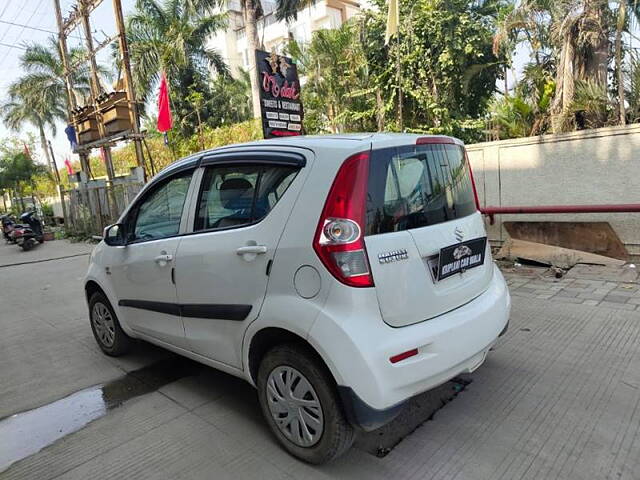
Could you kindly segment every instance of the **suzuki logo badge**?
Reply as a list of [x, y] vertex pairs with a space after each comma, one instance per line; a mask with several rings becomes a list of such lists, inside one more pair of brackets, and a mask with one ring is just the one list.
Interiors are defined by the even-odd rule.
[[456, 227], [454, 233], [455, 236], [459, 243], [460, 242], [464, 239], [464, 234], [463, 230], [459, 227]]

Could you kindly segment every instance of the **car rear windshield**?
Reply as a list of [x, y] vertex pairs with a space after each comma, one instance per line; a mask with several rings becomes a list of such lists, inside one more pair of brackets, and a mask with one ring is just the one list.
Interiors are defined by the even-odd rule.
[[424, 144], [372, 150], [369, 173], [366, 234], [371, 235], [405, 230], [432, 225], [467, 216], [476, 211], [475, 199], [463, 147], [453, 144]]

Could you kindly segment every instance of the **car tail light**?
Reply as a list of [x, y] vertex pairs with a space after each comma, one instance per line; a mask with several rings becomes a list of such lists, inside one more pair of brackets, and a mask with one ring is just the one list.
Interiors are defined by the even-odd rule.
[[316, 253], [324, 265], [334, 277], [344, 284], [355, 287], [374, 287], [363, 237], [365, 218], [369, 165], [369, 152], [361, 152], [346, 159], [338, 172], [331, 188], [316, 230], [313, 246]]

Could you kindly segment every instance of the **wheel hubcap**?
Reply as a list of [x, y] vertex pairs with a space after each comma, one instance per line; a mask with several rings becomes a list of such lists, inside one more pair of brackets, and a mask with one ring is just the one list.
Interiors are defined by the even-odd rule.
[[115, 323], [110, 311], [104, 304], [97, 302], [94, 306], [92, 312], [92, 320], [96, 334], [99, 340], [104, 346], [109, 347], [113, 346], [115, 337]]
[[279, 430], [291, 441], [295, 444], [302, 447], [311, 447], [319, 441], [323, 432], [324, 424], [322, 408], [316, 392], [309, 381], [297, 370], [288, 366], [281, 366], [275, 368], [269, 375], [266, 387], [266, 393], [269, 410]]

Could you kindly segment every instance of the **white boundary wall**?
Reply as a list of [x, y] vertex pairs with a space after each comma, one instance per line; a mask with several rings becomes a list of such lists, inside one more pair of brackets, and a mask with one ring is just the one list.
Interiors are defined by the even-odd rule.
[[[536, 206], [547, 205], [640, 203], [640, 123], [628, 126], [603, 128], [570, 133], [473, 144], [467, 146], [469, 156], [482, 206]], [[501, 225], [503, 221], [607, 221], [617, 233], [631, 254], [640, 254], [640, 213], [608, 213], [600, 214], [496, 215], [496, 226], [488, 226], [489, 238], [495, 243], [502, 243], [508, 236]]]

